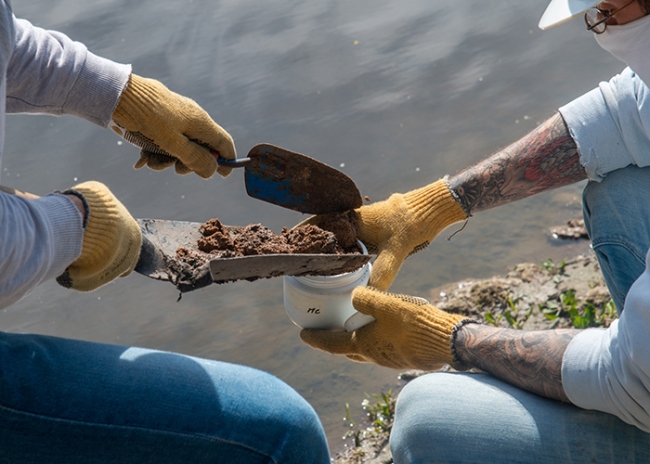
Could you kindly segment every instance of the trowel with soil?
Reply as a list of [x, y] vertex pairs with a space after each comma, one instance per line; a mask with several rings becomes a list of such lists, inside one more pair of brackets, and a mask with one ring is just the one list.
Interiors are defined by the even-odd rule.
[[318, 226], [300, 225], [276, 235], [261, 224], [252, 224], [245, 227], [224, 225], [216, 218], [203, 223], [152, 219], [138, 219], [143, 234], [143, 245], [136, 271], [151, 278], [172, 282], [182, 293], [212, 284], [243, 280], [249, 281], [286, 275], [333, 275], [354, 271], [368, 262], [372, 256], [361, 254], [357, 244], [352, 210], [362, 205], [362, 198], [354, 182], [342, 172], [309, 157], [267, 144], [254, 146], [245, 159], [233, 161], [219, 160], [219, 163], [235, 167], [243, 166], [247, 193], [252, 197], [303, 213], [326, 215], [328, 220]]

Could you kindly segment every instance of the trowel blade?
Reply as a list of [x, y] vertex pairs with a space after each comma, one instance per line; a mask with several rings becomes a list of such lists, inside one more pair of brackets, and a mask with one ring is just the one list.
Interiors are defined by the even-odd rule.
[[201, 223], [171, 220], [149, 219], [137, 219], [142, 231], [143, 243], [139, 260], [134, 271], [151, 278], [173, 283], [182, 293], [204, 287], [214, 283], [223, 283], [241, 280], [253, 281], [262, 278], [268, 278], [286, 275], [334, 275], [353, 271], [360, 268], [370, 260], [373, 256], [358, 254], [275, 254], [249, 256], [230, 258], [215, 258], [205, 252], [205, 263], [194, 271], [191, 277], [179, 272], [176, 251], [181, 247], [198, 253], [197, 242], [202, 236], [199, 230]]

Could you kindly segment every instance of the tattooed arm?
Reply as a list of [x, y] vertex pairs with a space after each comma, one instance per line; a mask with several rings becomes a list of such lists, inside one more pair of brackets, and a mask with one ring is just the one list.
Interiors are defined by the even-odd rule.
[[472, 213], [482, 211], [548, 190], [570, 184], [585, 179], [587, 175], [581, 164], [575, 143], [570, 135], [562, 117], [557, 113], [526, 136], [503, 150], [449, 179], [450, 189], [457, 194], [461, 204], [468, 215]]
[[[588, 178], [580, 162], [576, 144], [570, 135], [561, 114], [557, 113], [526, 136], [494, 155], [449, 179], [449, 187], [456, 193], [461, 204], [468, 215], [527, 197], [541, 192], [573, 183]], [[520, 331], [473, 324], [467, 324], [459, 331], [454, 346], [459, 359], [467, 365], [480, 369], [518, 387], [543, 396], [567, 402], [569, 401], [562, 387], [561, 371], [563, 355], [569, 343], [579, 331], [572, 330]]]
[[505, 329], [475, 324], [466, 324], [458, 332], [454, 345], [458, 358], [466, 365], [480, 369], [513, 385], [548, 398], [569, 402], [562, 385], [561, 370], [564, 353], [571, 340], [581, 331], [574, 329], [567, 329], [532, 331]]

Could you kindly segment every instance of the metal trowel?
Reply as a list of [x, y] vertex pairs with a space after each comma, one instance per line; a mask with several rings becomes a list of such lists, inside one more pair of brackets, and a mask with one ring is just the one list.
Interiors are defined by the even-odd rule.
[[205, 262], [189, 272], [179, 267], [176, 251], [181, 248], [197, 251], [197, 242], [202, 236], [199, 230], [201, 223], [169, 220], [147, 219], [137, 219], [142, 231], [143, 243], [140, 256], [135, 271], [150, 278], [172, 282], [182, 293], [207, 286], [213, 283], [223, 283], [241, 280], [253, 281], [262, 278], [268, 278], [286, 275], [300, 276], [305, 275], [335, 275], [356, 270], [366, 264], [373, 256], [360, 254], [272, 254], [227, 258], [215, 258], [205, 253]]
[[[324, 214], [345, 211], [360, 207], [363, 203], [361, 195], [354, 182], [346, 175], [334, 168], [307, 156], [268, 144], [258, 144], [251, 149], [246, 158], [230, 160], [221, 157], [217, 151], [210, 150], [220, 165], [232, 168], [244, 167], [244, 173], [246, 189], [249, 196], [286, 208], [308, 214]], [[144, 150], [161, 157], [165, 157], [174, 162], [174, 157], [142, 137], [124, 130], [114, 124], [112, 128], [128, 141]]]
[[286, 208], [308, 214], [324, 214], [345, 211], [360, 207], [363, 202], [360, 192], [353, 181], [339, 170], [307, 156], [268, 144], [258, 144], [251, 149], [246, 158], [234, 160], [228, 160], [217, 157], [218, 164], [234, 168], [244, 167], [244, 173], [246, 189], [249, 196]]

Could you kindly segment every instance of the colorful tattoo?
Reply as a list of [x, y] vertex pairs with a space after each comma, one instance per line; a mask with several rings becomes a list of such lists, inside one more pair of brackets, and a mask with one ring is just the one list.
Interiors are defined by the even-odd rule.
[[469, 214], [485, 210], [555, 188], [567, 185], [585, 179], [586, 174], [580, 162], [576, 144], [570, 135], [562, 117], [558, 114], [546, 121], [526, 136], [503, 150], [449, 179], [450, 189], [456, 194], [465, 210]]

